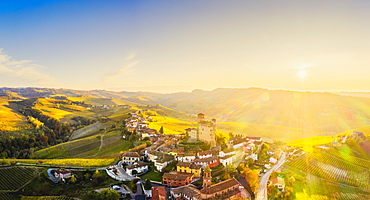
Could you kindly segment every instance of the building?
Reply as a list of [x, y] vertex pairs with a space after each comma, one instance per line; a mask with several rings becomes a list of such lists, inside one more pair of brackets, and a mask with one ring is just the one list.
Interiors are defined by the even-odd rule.
[[60, 170], [55, 170], [54, 175], [56, 178], [70, 178], [71, 176], [71, 171], [69, 170], [64, 170], [58, 169]]
[[132, 164], [138, 161], [140, 161], [140, 157], [139, 153], [135, 152], [125, 152], [122, 156], [122, 162], [126, 164]]
[[278, 177], [275, 178], [271, 180], [271, 183], [276, 187], [281, 190], [283, 190], [285, 187], [285, 183], [284, 178], [278, 176]]
[[165, 187], [152, 187], [152, 200], [167, 200], [167, 196], [166, 192]]
[[190, 138], [205, 142], [205, 143], [209, 143], [211, 146], [212, 147], [216, 146], [216, 141], [215, 137], [216, 131], [216, 119], [212, 119], [211, 121], [206, 121], [205, 119], [205, 115], [201, 113], [199, 113], [198, 116], [198, 129], [192, 128], [185, 129], [186, 133], [188, 134]]
[[220, 163], [221, 163], [225, 166], [230, 165], [228, 164], [232, 164], [234, 155], [228, 155], [220, 158]]
[[201, 159], [199, 158], [194, 160], [194, 163], [198, 165], [201, 165], [203, 167], [209, 166], [211, 168], [219, 166], [220, 162], [220, 158], [219, 160], [218, 156], [212, 156], [212, 157]]
[[180, 153], [182, 154], [177, 154], [175, 157], [175, 158], [177, 161], [188, 162], [193, 162], [196, 158], [195, 153]]
[[196, 138], [194, 139], [198, 138], [198, 132], [197, 128], [189, 128], [184, 130], [186, 131], [186, 132], [190, 138]]
[[211, 148], [212, 147], [216, 146], [215, 133], [216, 135], [216, 119], [212, 119], [211, 121], [206, 121], [204, 118], [204, 114], [200, 113], [198, 115], [198, 121], [199, 119], [198, 126], [198, 132], [197, 139], [204, 142], [211, 144]]
[[200, 177], [201, 172], [201, 168], [202, 166], [194, 164], [195, 163], [183, 162], [178, 162], [178, 164], [176, 166], [176, 171], [179, 172], [191, 173], [194, 174], [194, 177]]
[[196, 189], [193, 185], [188, 185], [176, 188], [171, 188], [171, 194], [175, 199], [194, 200], [221, 199], [225, 199], [229, 200], [234, 199], [238, 197], [249, 199], [251, 198], [250, 194], [246, 191], [244, 187], [234, 178], [223, 181], [214, 185], [212, 183], [211, 171], [209, 167], [206, 167], [204, 171], [203, 182], [203, 186], [201, 190]]
[[189, 173], [183, 173], [175, 171], [172, 171], [168, 173], [164, 173], [162, 179], [162, 184], [164, 184], [170, 186], [182, 186], [190, 184], [193, 178], [193, 174]]
[[126, 166], [126, 171], [129, 175], [134, 176], [134, 175], [143, 173], [147, 171], [148, 171], [148, 164], [144, 162], [140, 161], [136, 162], [136, 163]]

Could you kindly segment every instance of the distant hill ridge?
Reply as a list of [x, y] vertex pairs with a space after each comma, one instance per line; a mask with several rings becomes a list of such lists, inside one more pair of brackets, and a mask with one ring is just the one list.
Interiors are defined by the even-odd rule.
[[[210, 91], [206, 91], [197, 89], [191, 92], [184, 92], [165, 94], [146, 92], [118, 92], [102, 90], [93, 90], [89, 91], [79, 90], [44, 88], [0, 88], [0, 96], [9, 95], [20, 98], [39, 97], [45, 97], [58, 94], [73, 97], [88, 97], [121, 99], [129, 104], [144, 105], [155, 105], [159, 104], [169, 108], [191, 114], [204, 113], [208, 116], [216, 118], [220, 122], [236, 122], [245, 126], [238, 126], [232, 130], [239, 133], [246, 133], [250, 135], [258, 134], [264, 137], [268, 137], [274, 135], [277, 137], [283, 136], [285, 140], [291, 140], [321, 135], [333, 135], [347, 130], [354, 129], [370, 125], [370, 98], [363, 97], [367, 93], [354, 93], [341, 95], [324, 92], [305, 92], [282, 90], [272, 90], [257, 88], [236, 89], [226, 88], [221, 88]], [[220, 124], [219, 129], [227, 125]]]

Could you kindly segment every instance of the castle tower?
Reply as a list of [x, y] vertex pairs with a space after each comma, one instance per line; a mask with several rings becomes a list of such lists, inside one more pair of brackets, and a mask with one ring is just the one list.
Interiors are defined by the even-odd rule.
[[205, 115], [201, 113], [199, 113], [198, 116], [198, 121], [199, 119], [198, 126], [198, 134], [197, 139], [204, 142], [211, 144], [211, 148], [212, 147], [216, 146], [216, 142], [215, 138], [216, 132], [216, 119], [212, 119], [211, 121], [206, 121], [204, 117]]
[[204, 170], [203, 181], [203, 189], [209, 188], [211, 186], [212, 182], [211, 170], [208, 165], [207, 165]]
[[198, 115], [198, 119], [199, 123], [200, 121], [204, 121], [205, 117], [206, 116], [202, 113], [199, 113]]

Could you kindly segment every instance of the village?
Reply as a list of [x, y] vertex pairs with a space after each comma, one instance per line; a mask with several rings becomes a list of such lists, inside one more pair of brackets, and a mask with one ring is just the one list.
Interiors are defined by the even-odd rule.
[[[143, 138], [148, 138], [154, 144], [138, 152], [129, 151], [122, 154], [122, 160], [116, 165], [106, 169], [108, 175], [116, 180], [123, 181], [129, 181], [142, 178], [138, 183], [138, 187], [141, 187], [142, 194], [138, 194], [133, 197], [136, 199], [144, 199], [148, 198], [157, 199], [184, 199], [188, 200], [211, 199], [233, 199], [237, 197], [243, 199], [254, 199], [255, 195], [245, 177], [241, 176], [237, 168], [240, 166], [248, 166], [253, 162], [258, 169], [260, 175], [268, 170], [276, 163], [283, 153], [281, 149], [267, 148], [267, 143], [263, 141], [261, 137], [248, 137], [232, 136], [222, 148], [216, 141], [216, 132], [217, 126], [216, 119], [206, 120], [205, 115], [201, 113], [197, 114], [198, 120], [198, 128], [193, 127], [184, 130], [184, 134], [176, 135], [163, 135], [156, 130], [148, 128], [147, 122], [151, 118], [142, 118], [138, 111], [132, 113], [130, 118], [126, 119], [126, 126], [129, 131], [134, 131]], [[161, 180], [144, 179], [145, 174], [160, 174]], [[150, 191], [143, 186], [149, 180], [153, 186]], [[275, 180], [273, 184], [283, 189], [281, 181]], [[121, 194], [123, 199], [130, 194], [125, 189]], [[259, 156], [263, 156], [263, 162], [258, 158]], [[115, 186], [116, 190], [123, 186]]]
[[[123, 184], [112, 185], [109, 189], [116, 190], [120, 195], [120, 199], [158, 199], [162, 200], [169, 199], [190, 200], [213, 199], [267, 199], [267, 189], [271, 193], [272, 188], [283, 193], [289, 193], [285, 189], [290, 190], [286, 185], [283, 177], [275, 175], [281, 171], [281, 167], [284, 162], [289, 162], [288, 158], [293, 159], [302, 155], [306, 152], [299, 149], [286, 148], [287, 146], [270, 141], [265, 141], [260, 137], [244, 137], [230, 133], [228, 141], [222, 144], [218, 142], [216, 136], [217, 124], [216, 119], [207, 120], [204, 114], [200, 113], [197, 116], [197, 127], [186, 128], [183, 134], [172, 135], [163, 134], [163, 129], [158, 131], [154, 129], [148, 128], [148, 123], [152, 120], [150, 116], [142, 117], [139, 110], [131, 113], [129, 118], [125, 120], [125, 125], [128, 131], [138, 134], [144, 140], [151, 141], [151, 145], [142, 148], [138, 148], [122, 153], [120, 161], [115, 165], [104, 168], [108, 176], [115, 180], [119, 181]], [[340, 145], [350, 138], [364, 137], [362, 132], [355, 132], [351, 135], [335, 139], [331, 144], [318, 146], [317, 148], [326, 149]], [[55, 181], [67, 179], [73, 176], [70, 170], [50, 169], [48, 173], [54, 172]], [[125, 183], [134, 183], [135, 188], [131, 189]]]

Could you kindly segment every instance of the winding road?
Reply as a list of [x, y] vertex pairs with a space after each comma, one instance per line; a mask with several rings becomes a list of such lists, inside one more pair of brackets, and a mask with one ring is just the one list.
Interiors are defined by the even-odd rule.
[[259, 200], [266, 200], [268, 199], [267, 194], [267, 182], [272, 172], [279, 168], [285, 161], [286, 157], [286, 153], [284, 152], [278, 162], [268, 171], [263, 175], [262, 175], [260, 179], [258, 192], [256, 198], [254, 199]]

